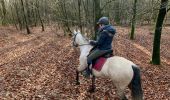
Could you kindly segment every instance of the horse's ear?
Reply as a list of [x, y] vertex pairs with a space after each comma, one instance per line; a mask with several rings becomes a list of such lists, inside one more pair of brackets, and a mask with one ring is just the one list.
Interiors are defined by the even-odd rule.
[[75, 35], [77, 33], [76, 30], [74, 30], [73, 35]]
[[86, 33], [83, 35], [87, 37], [89, 35]]
[[78, 30], [78, 33], [80, 33], [80, 30]]

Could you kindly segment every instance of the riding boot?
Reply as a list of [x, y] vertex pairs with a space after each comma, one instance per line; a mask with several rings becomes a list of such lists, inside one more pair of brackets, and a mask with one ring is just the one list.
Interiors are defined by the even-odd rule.
[[92, 73], [90, 67], [91, 63], [88, 63], [88, 67], [85, 69], [86, 70], [82, 72], [83, 76], [86, 78], [90, 78], [90, 74]]

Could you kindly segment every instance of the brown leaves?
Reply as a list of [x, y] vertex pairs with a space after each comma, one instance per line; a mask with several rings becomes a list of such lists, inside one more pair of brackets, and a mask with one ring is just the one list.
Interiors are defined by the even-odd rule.
[[[2, 55], [0, 55], [0, 60], [6, 63], [0, 66], [0, 99], [7, 99], [35, 99], [39, 100], [46, 99], [52, 100], [56, 99], [83, 100], [98, 100], [102, 99], [107, 100], [111, 100], [116, 97], [116, 90], [112, 83], [110, 79], [101, 78], [97, 78], [96, 83], [96, 93], [90, 94], [87, 90], [91, 84], [91, 80], [85, 79], [80, 75], [80, 80], [81, 84], [78, 86], [75, 85], [75, 70], [79, 63], [78, 60], [79, 55], [79, 51], [72, 48], [71, 43], [71, 39], [67, 37], [56, 37], [56, 35], [51, 32], [51, 29], [46, 28], [46, 32], [41, 33], [41, 30], [38, 28], [32, 31], [37, 34], [31, 34], [31, 36], [20, 35], [17, 38], [17, 43], [14, 36], [12, 42], [5, 44], [5, 42], [0, 52]], [[164, 100], [169, 99], [170, 91], [170, 69], [168, 64], [164, 63], [160, 66], [154, 66], [150, 64], [149, 65], [150, 55], [147, 54], [152, 50], [151, 41], [152, 36], [147, 34], [146, 29], [140, 28], [137, 29], [136, 41], [130, 41], [128, 38], [128, 28], [116, 27], [118, 32], [113, 44], [115, 55], [122, 56], [134, 62], [140, 66], [141, 70], [143, 91], [144, 91], [144, 99], [149, 100]], [[163, 41], [162, 45], [165, 51], [169, 46], [169, 42]], [[129, 88], [125, 92], [128, 98], [131, 98]], [[169, 60], [169, 54], [162, 54], [164, 58]], [[163, 40], [166, 40], [170, 37], [163, 34]], [[11, 54], [16, 56], [3, 56], [3, 55]], [[9, 34], [16, 34], [16, 33], [11, 30]], [[3, 27], [3, 31], [7, 31]], [[25, 40], [21, 40], [26, 36]], [[13, 42], [13, 46], [9, 45]], [[9, 36], [7, 33], [5, 37]]]

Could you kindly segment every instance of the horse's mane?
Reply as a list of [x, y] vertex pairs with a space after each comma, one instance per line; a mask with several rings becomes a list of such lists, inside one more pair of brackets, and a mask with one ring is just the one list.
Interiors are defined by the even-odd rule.
[[84, 40], [88, 42], [89, 42], [87, 37], [85, 35], [81, 34]]
[[77, 32], [84, 38], [82, 38], [85, 42], [89, 43], [89, 39], [79, 31]]

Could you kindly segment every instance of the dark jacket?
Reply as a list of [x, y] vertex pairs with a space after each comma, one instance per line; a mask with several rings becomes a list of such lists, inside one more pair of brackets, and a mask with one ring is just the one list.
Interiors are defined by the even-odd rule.
[[107, 50], [112, 49], [112, 43], [114, 34], [115, 36], [116, 31], [113, 26], [109, 25], [107, 25], [103, 27], [99, 32], [99, 39], [98, 37], [97, 41], [93, 42], [95, 41], [90, 42], [90, 44], [94, 45], [97, 49], [102, 50]]

